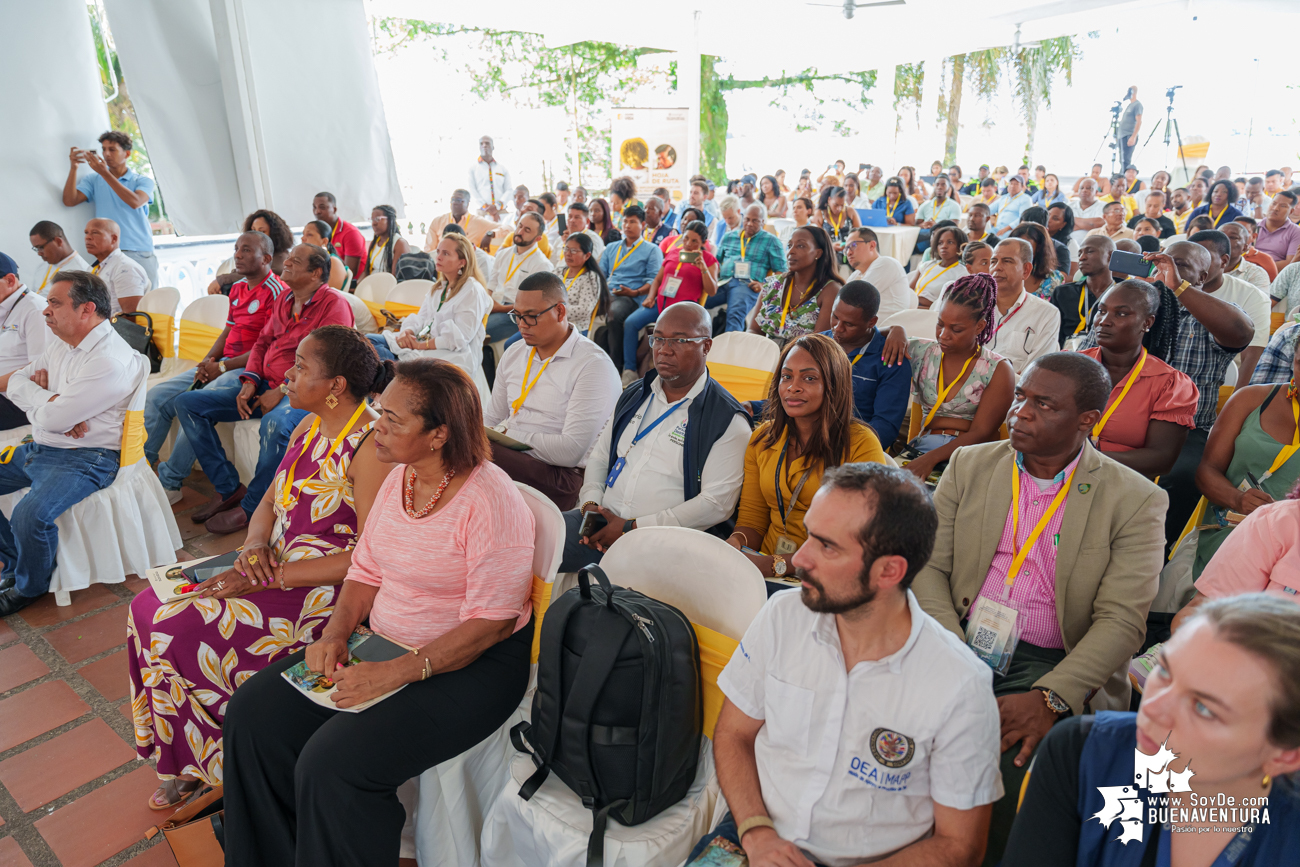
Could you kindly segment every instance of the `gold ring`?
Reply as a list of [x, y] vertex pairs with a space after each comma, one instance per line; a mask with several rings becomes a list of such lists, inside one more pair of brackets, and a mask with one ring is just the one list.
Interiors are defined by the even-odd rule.
[[250, 555], [248, 558], [248, 563], [251, 565], [255, 565], [258, 561], [257, 555]]

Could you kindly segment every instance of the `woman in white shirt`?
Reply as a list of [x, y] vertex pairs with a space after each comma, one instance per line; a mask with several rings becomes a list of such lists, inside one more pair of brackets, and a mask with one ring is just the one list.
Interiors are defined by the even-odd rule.
[[479, 388], [481, 398], [486, 400], [490, 394], [482, 368], [482, 348], [486, 334], [484, 322], [491, 309], [492, 300], [483, 284], [472, 244], [464, 234], [450, 234], [441, 240], [435, 252], [435, 262], [439, 278], [417, 312], [404, 318], [398, 331], [367, 335], [382, 358], [404, 361], [429, 357], [451, 362], [469, 374]]
[[968, 241], [964, 232], [956, 226], [948, 225], [935, 229], [931, 237], [931, 247], [936, 257], [911, 275], [910, 286], [918, 295], [918, 307], [928, 309], [938, 301], [946, 287], [955, 280], [968, 274], [961, 261], [961, 253]]

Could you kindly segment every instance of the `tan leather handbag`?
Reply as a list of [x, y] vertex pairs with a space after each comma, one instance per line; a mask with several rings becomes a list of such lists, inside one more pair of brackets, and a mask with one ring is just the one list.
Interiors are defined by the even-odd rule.
[[202, 788], [194, 795], [163, 824], [150, 829], [146, 836], [151, 839], [160, 832], [165, 836], [179, 867], [225, 867], [223, 792], [222, 786]]

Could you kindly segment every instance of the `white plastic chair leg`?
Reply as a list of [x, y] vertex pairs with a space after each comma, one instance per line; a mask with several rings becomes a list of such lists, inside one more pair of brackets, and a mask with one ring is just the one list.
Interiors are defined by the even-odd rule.
[[56, 605], [62, 607], [66, 607], [71, 605], [70, 591], [64, 590], [57, 590], [55, 594]]

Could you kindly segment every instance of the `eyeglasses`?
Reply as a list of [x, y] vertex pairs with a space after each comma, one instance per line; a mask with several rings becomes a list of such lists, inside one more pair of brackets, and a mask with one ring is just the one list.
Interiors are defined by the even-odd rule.
[[530, 327], [537, 326], [540, 316], [559, 306], [558, 302], [535, 314], [524, 314], [511, 310], [508, 314], [511, 320], [517, 325], [521, 323]]
[[657, 347], [671, 347], [677, 349], [684, 348], [689, 344], [701, 344], [706, 340], [712, 339], [705, 337], [683, 338], [674, 338], [651, 335], [648, 339], [650, 348], [653, 349]]
[[38, 254], [42, 253], [44, 247], [53, 242], [54, 239], [51, 239], [40, 245], [33, 245], [31, 249]]

